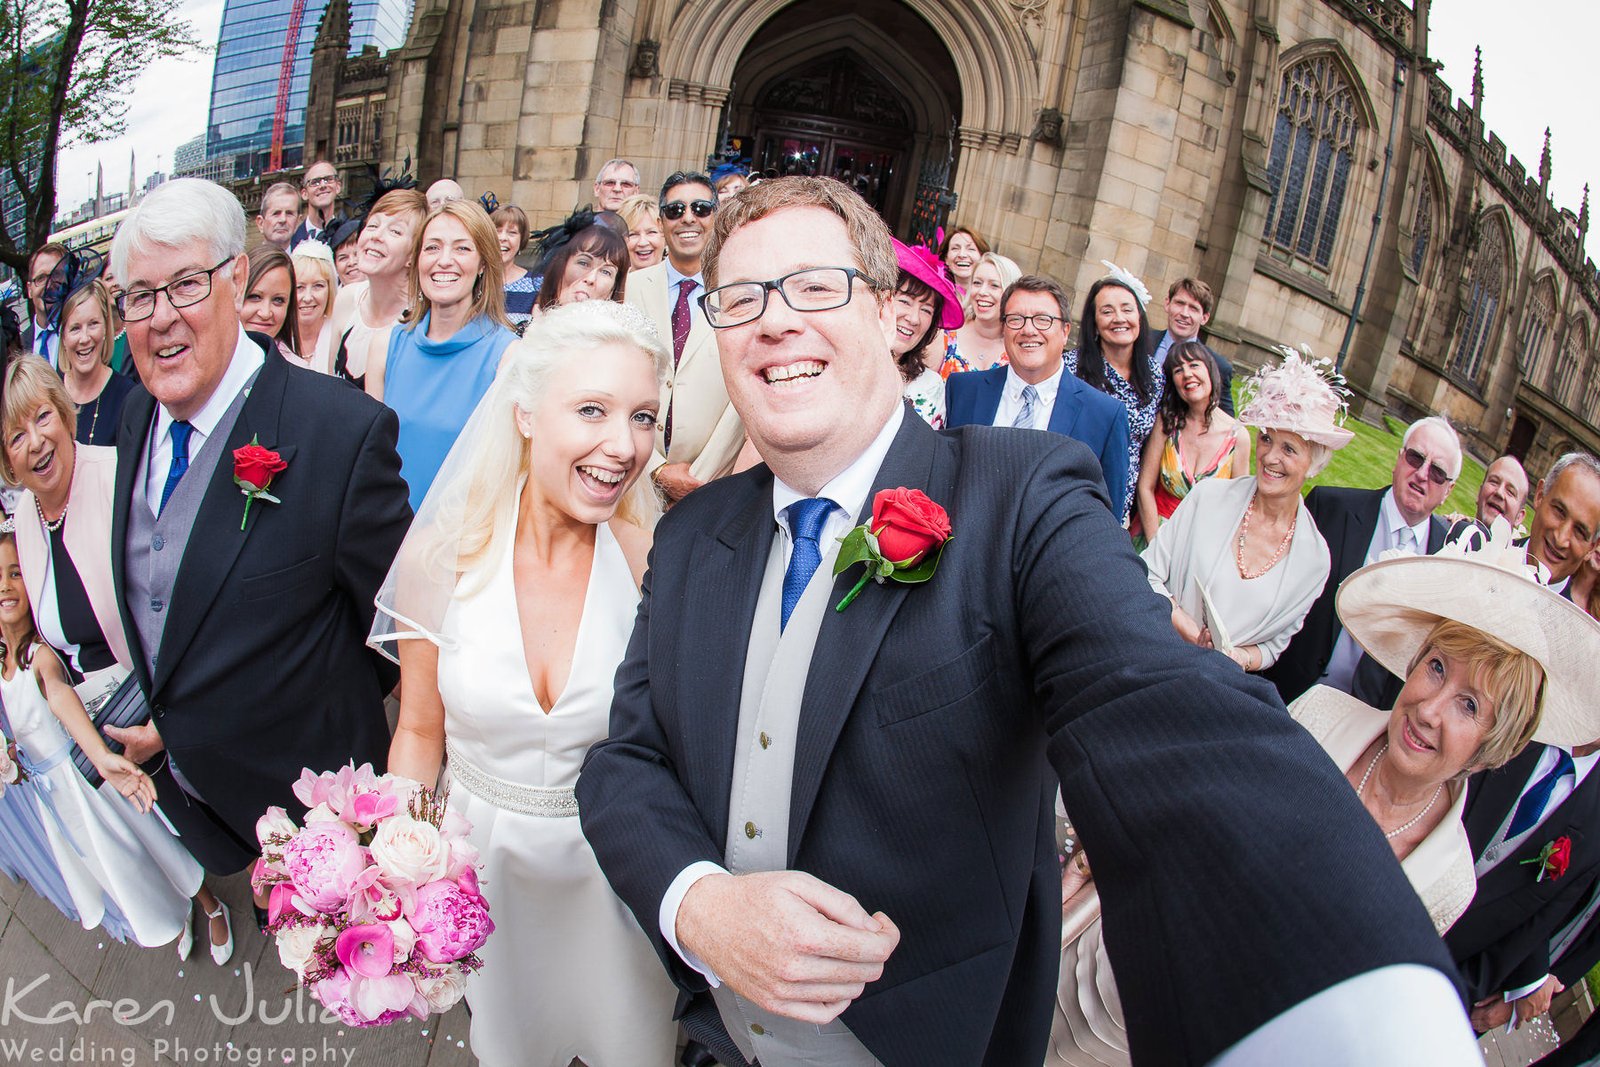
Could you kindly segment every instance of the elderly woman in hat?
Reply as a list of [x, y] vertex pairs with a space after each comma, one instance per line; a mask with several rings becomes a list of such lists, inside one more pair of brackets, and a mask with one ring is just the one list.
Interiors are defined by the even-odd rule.
[[938, 369], [944, 353], [932, 342], [945, 331], [957, 329], [965, 322], [957, 291], [937, 256], [927, 249], [909, 246], [895, 239], [894, 243], [899, 269], [897, 286], [894, 295], [895, 329], [890, 348], [905, 383], [904, 394], [920, 417], [936, 430], [945, 428], [945, 383]]
[[1342, 381], [1303, 353], [1284, 347], [1282, 362], [1262, 368], [1246, 386], [1249, 401], [1240, 412], [1240, 421], [1259, 429], [1255, 477], [1202, 480], [1188, 493], [1143, 554], [1152, 588], [1173, 602], [1172, 625], [1185, 640], [1225, 652], [1247, 671], [1258, 671], [1272, 664], [1298, 630], [1331, 571], [1329, 549], [1300, 498], [1305, 480], [1325, 469], [1333, 452], [1354, 437], [1339, 424], [1343, 413]]
[[[1547, 587], [1511, 543], [1509, 526], [1497, 519], [1498, 532], [1481, 550], [1451, 543], [1436, 555], [1386, 557], [1353, 573], [1340, 587], [1336, 603], [1342, 622], [1370, 655], [1406, 681], [1391, 710], [1380, 710], [1331, 687], [1315, 686], [1290, 706], [1290, 713], [1312, 734], [1341, 769], [1385, 838], [1440, 934], [1449, 929], [1471, 901], [1475, 888], [1473, 853], [1462, 820], [1469, 774], [1505, 765], [1531, 741], [1567, 747], [1591, 742], [1600, 731], [1600, 715], [1584, 697], [1588, 667], [1600, 654], [1600, 624]], [[1065, 920], [1068, 926], [1048, 1065], [1128, 1064], [1126, 1037], [1099, 934], [1098, 909], [1088, 858], [1080, 852], [1069, 858], [1063, 880]]]

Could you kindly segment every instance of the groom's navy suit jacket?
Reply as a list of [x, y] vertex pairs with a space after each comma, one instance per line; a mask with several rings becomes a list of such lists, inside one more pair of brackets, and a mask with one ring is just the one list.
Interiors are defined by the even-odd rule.
[[[873, 486], [919, 488], [948, 510], [954, 534], [927, 584], [869, 584], [845, 612], [825, 615], [806, 685], [793, 774], [788, 863], [853, 895], [868, 912], [883, 910], [903, 933], [883, 972], [842, 1019], [888, 1067], [1016, 1067], [1043, 1061], [1060, 957], [1060, 874], [1054, 846], [1052, 800], [1057, 778], [1092, 861], [1104, 904], [1104, 934], [1116, 971], [1136, 1063], [1203, 1063], [1291, 1005], [1353, 975], [1388, 964], [1416, 961], [1453, 975], [1452, 964], [1386, 843], [1335, 765], [1285, 712], [1269, 685], [1178, 639], [1125, 534], [1112, 519], [1091, 453], [1065, 436], [974, 427], [939, 433], [906, 416]], [[771, 471], [764, 466], [698, 488], [659, 524], [631, 646], [617, 674], [610, 736], [592, 748], [577, 785], [583, 828], [614, 888], [633, 911], [682, 991], [679, 1010], [699, 1015], [707, 984], [660, 937], [657, 909], [670, 883], [690, 862], [722, 862], [749, 627], [775, 533]], [[832, 582], [834, 605], [858, 579], [853, 569]]]
[[[1087, 446], [1098, 458], [1109, 500], [1121, 502], [1125, 498], [1129, 471], [1129, 428], [1126, 408], [1119, 401], [1085, 383], [1064, 367], [1048, 424], [1049, 431], [1074, 438]], [[968, 425], [992, 426], [1001, 401], [1008, 371], [1006, 366], [999, 366], [988, 370], [953, 374], [946, 381], [947, 424], [952, 430]]]

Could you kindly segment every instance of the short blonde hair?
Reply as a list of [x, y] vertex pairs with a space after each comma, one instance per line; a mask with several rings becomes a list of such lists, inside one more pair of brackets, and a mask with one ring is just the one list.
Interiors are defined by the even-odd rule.
[[512, 325], [505, 312], [504, 267], [501, 259], [497, 232], [488, 215], [476, 200], [450, 200], [429, 213], [415, 231], [410, 265], [413, 302], [408, 312], [407, 325], [414, 328], [431, 309], [431, 303], [422, 290], [419, 267], [420, 257], [428, 228], [441, 217], [450, 217], [461, 223], [474, 244], [483, 269], [474, 283], [469, 319], [488, 316], [495, 324], [511, 329]]
[[1510, 761], [1528, 745], [1540, 722], [1545, 674], [1540, 664], [1531, 656], [1467, 624], [1442, 618], [1432, 629], [1407, 668], [1408, 679], [1430, 651], [1438, 651], [1470, 666], [1474, 683], [1495, 703], [1495, 720], [1482, 739], [1468, 769], [1495, 769]]
[[623, 220], [630, 231], [636, 229], [640, 219], [647, 216], [659, 223], [660, 217], [659, 203], [656, 197], [646, 194], [637, 194], [626, 199], [617, 209], [617, 213]]
[[[77, 411], [66, 391], [61, 378], [42, 357], [29, 354], [14, 358], [5, 369], [0, 404], [0, 440], [9, 442], [11, 435], [36, 413], [41, 405], [50, 404], [67, 429], [69, 436], [75, 438], [77, 425]], [[0, 448], [0, 471], [7, 483], [14, 486], [20, 483], [10, 458], [9, 448]]]
[[102, 322], [103, 330], [98, 359], [101, 365], [111, 366], [115, 336], [113, 302], [108, 287], [98, 278], [68, 295], [63, 305], [60, 317], [61, 332], [64, 333], [71, 314], [81, 305], [92, 302]]
[[718, 206], [713, 231], [702, 258], [702, 268], [708, 290], [717, 286], [716, 270], [722, 244], [739, 228], [785, 208], [806, 206], [824, 208], [842, 219], [865, 280], [880, 296], [894, 291], [900, 273], [890, 231], [880, 216], [853, 189], [835, 179], [809, 176], [787, 176], [760, 182]]

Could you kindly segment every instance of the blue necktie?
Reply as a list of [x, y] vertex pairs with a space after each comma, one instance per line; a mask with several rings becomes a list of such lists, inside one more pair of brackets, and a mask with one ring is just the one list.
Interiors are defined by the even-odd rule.
[[1030, 429], [1035, 428], [1035, 411], [1036, 405], [1040, 398], [1037, 390], [1033, 384], [1025, 384], [1021, 394], [1022, 407], [1013, 421], [1013, 427]]
[[1506, 835], [1507, 840], [1514, 838], [1535, 825], [1543, 814], [1556, 784], [1564, 775], [1575, 772], [1572, 758], [1566, 751], [1557, 749], [1557, 761], [1554, 768], [1525, 794], [1516, 809]]
[[793, 546], [783, 585], [780, 630], [785, 626], [821, 561], [820, 539], [827, 517], [836, 505], [833, 501], [825, 498], [806, 498], [798, 501], [785, 509], [793, 541]]
[[190, 423], [183, 421], [175, 421], [170, 428], [172, 443], [172, 453], [171, 462], [161, 499], [161, 510], [163, 510], [189, 466], [189, 441], [194, 428]]

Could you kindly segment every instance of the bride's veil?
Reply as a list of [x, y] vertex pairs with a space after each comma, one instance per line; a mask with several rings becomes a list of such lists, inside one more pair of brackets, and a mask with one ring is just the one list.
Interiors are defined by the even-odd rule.
[[[397, 641], [426, 640], [442, 648], [449, 640], [443, 623], [454, 597], [475, 591], [493, 571], [491, 565], [514, 531], [520, 487], [527, 472], [529, 451], [539, 447], [538, 426], [526, 440], [518, 424], [517, 411], [534, 411], [554, 367], [605, 343], [635, 346], [653, 361], [659, 386], [670, 357], [652, 325], [636, 308], [610, 301], [590, 301], [552, 309], [531, 322], [524, 336], [507, 348], [495, 379], [458, 436], [423, 501], [376, 598], [376, 612], [367, 644], [398, 663]], [[619, 516], [647, 526], [660, 511], [650, 478], [641, 475], [618, 508]]]

